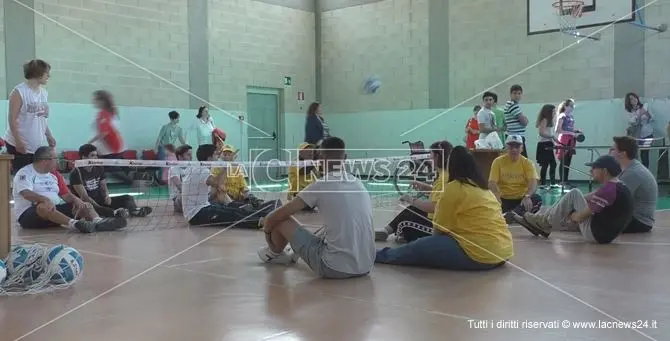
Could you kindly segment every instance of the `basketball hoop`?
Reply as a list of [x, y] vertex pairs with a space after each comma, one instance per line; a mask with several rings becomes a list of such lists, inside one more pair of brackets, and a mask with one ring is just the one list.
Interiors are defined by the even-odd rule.
[[558, 21], [560, 32], [570, 35], [577, 38], [586, 38], [594, 40], [600, 40], [600, 34], [590, 35], [582, 35], [577, 30], [577, 23], [584, 12], [584, 1], [578, 0], [558, 0], [552, 4], [556, 16]]
[[560, 29], [561, 32], [573, 35], [576, 31], [577, 25], [577, 20], [582, 17], [584, 5], [584, 1], [574, 0], [560, 0], [553, 3], [554, 12], [557, 17]]

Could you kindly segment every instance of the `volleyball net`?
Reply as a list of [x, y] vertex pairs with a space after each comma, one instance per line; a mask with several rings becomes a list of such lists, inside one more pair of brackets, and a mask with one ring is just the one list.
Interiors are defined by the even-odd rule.
[[[87, 180], [88, 174], [104, 171], [108, 189], [108, 198], [102, 198], [96, 193], [89, 193], [90, 197], [98, 196], [96, 211], [102, 216], [125, 214], [129, 217], [127, 226], [123, 231], [152, 231], [184, 227], [189, 225], [182, 211], [190, 209], [195, 201], [201, 203], [206, 197], [209, 203], [234, 209], [236, 218], [232, 221], [208, 223], [203, 221], [190, 225], [217, 226], [227, 226], [234, 223], [247, 222], [246, 226], [260, 226], [259, 220], [276, 207], [289, 201], [294, 195], [323, 174], [324, 163], [317, 159], [301, 160], [296, 156], [287, 160], [273, 159], [245, 161], [184, 161], [162, 160], [96, 159], [81, 159], [74, 162], [72, 170], [65, 177], [70, 179], [70, 189], [77, 193], [72, 180], [78, 177], [79, 190], [95, 188], [95, 180]], [[373, 207], [393, 209], [397, 208], [400, 195], [408, 190], [413, 180], [432, 183], [434, 175], [432, 161], [429, 153], [409, 154], [407, 149], [397, 150], [346, 150], [358, 154], [385, 154], [390, 156], [367, 158], [352, 158], [341, 161], [340, 168], [360, 179], [371, 198]], [[211, 174], [216, 184], [209, 186], [202, 182]], [[250, 159], [260, 154], [249, 152]], [[222, 173], [224, 181], [217, 181]], [[291, 152], [297, 155], [297, 150]]]

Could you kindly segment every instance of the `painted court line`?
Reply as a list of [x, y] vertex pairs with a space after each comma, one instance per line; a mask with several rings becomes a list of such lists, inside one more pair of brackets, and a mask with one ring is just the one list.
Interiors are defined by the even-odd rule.
[[230, 229], [239, 223], [259, 213], [261, 211], [256, 211], [237, 222], [201, 240], [189, 247], [173, 255], [135, 275], [125, 280], [96, 296], [90, 299], [67, 311], [14, 340], [15, 341], [21, 340], [37, 332], [54, 323], [87, 305], [95, 301], [121, 287], [146, 274], [157, 268], [161, 267], [166, 263], [187, 252]]

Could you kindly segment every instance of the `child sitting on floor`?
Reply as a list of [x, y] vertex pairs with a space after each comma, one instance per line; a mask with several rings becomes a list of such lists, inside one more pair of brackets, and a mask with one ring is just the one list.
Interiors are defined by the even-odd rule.
[[[301, 191], [310, 184], [317, 178], [317, 168], [312, 165], [304, 167], [292, 166], [288, 168], [288, 192], [287, 199], [290, 201]], [[315, 159], [315, 152], [314, 145], [307, 143], [302, 143], [298, 148], [298, 161], [313, 160]]]

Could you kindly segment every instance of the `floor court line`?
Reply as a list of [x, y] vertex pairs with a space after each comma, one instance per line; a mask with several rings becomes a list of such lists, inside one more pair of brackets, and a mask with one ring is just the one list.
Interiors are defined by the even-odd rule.
[[106, 295], [123, 286], [161, 266], [175, 258], [189, 251], [215, 237], [229, 230], [239, 223], [259, 213], [261, 211], [257, 211], [241, 219], [241, 220], [206, 237], [187, 248], [146, 269], [139, 273], [121, 282], [100, 294], [93, 297], [59, 315], [51, 320], [41, 325], [16, 339], [13, 341], [19, 341], [41, 330], [74, 312], [91, 303]]

